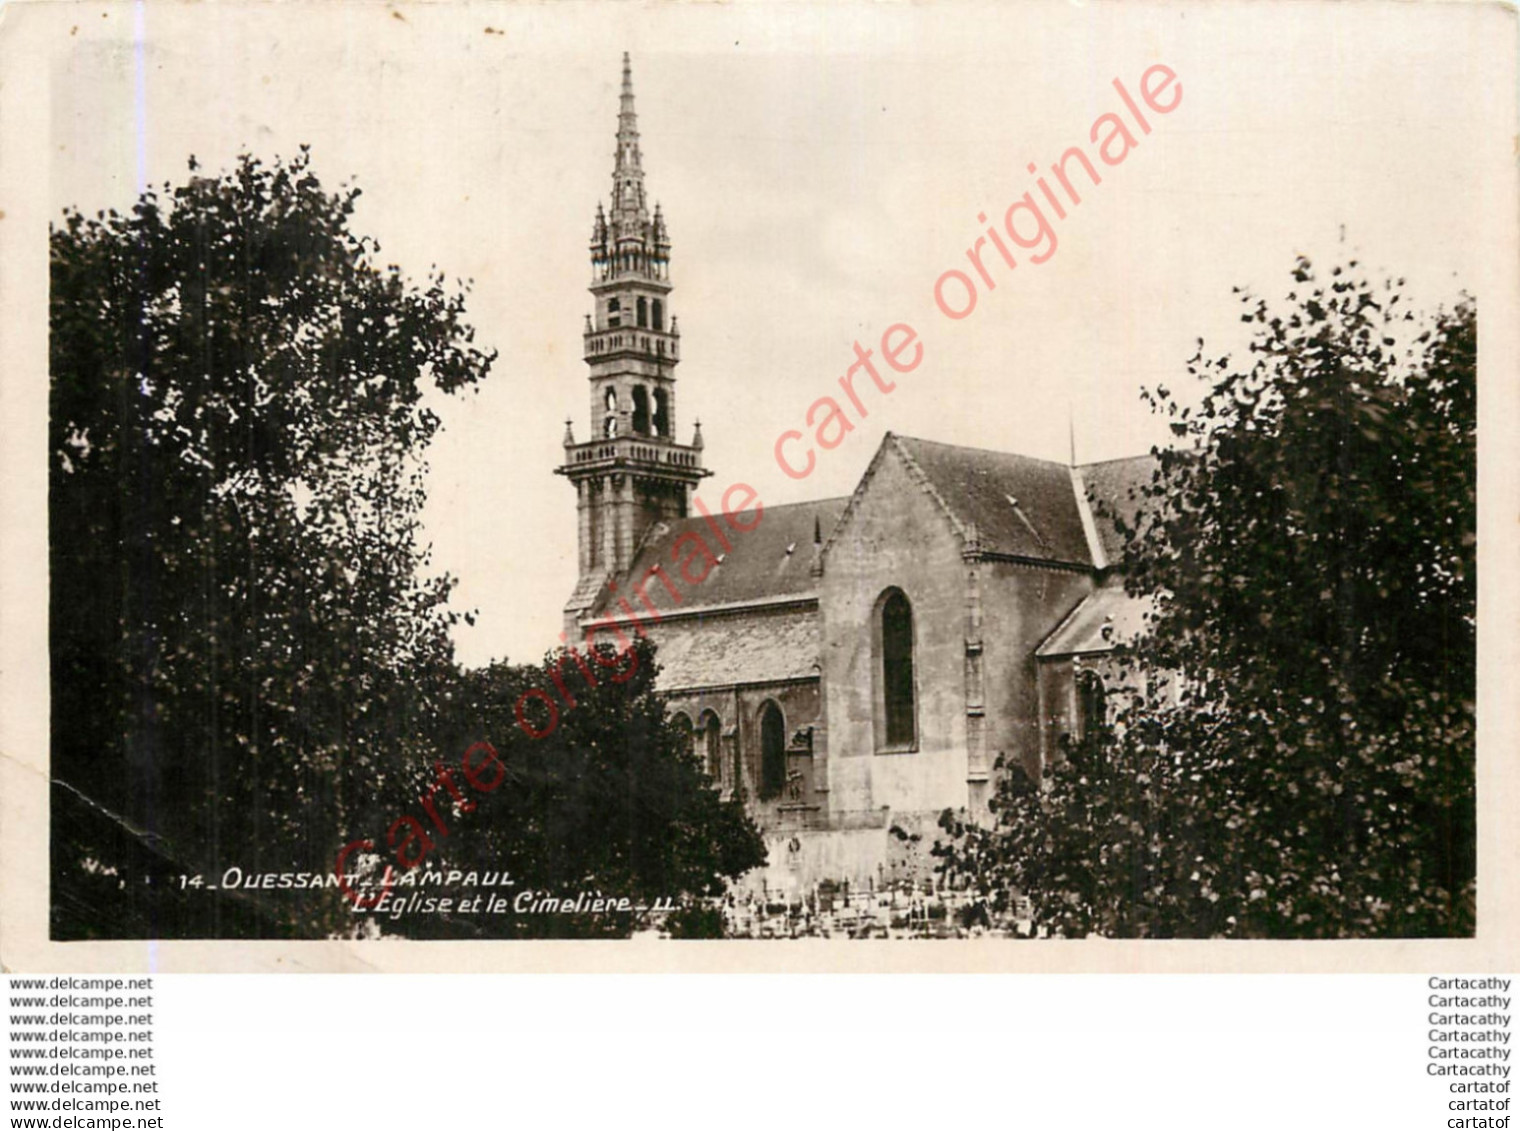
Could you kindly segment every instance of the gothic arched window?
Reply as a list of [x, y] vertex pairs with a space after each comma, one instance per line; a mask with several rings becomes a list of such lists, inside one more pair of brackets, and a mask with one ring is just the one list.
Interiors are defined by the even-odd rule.
[[1084, 739], [1101, 731], [1107, 722], [1106, 690], [1101, 676], [1096, 672], [1089, 670], [1078, 673], [1076, 681], [1077, 709], [1077, 738]]
[[648, 396], [647, 392], [643, 386], [635, 386], [632, 392], [632, 431], [638, 435], [647, 435], [649, 431], [650, 417]]
[[914, 665], [914, 629], [911, 605], [902, 590], [888, 589], [879, 601], [874, 635], [877, 648], [878, 702], [879, 708], [878, 743], [886, 749], [912, 750], [916, 742], [916, 689]]
[[685, 713], [677, 712], [672, 719], [672, 727], [676, 734], [680, 751], [684, 756], [689, 757], [693, 756], [695, 751], [695, 736], [692, 721]]
[[654, 434], [661, 437], [669, 438], [671, 431], [668, 407], [668, 395], [664, 389], [656, 389], [654, 393], [654, 413], [653, 418]]
[[636, 320], [638, 328], [647, 328], [648, 324], [648, 306], [646, 298], [641, 296], [637, 299], [636, 312]]
[[663, 301], [657, 298], [652, 300], [652, 325], [655, 330], [663, 332], [664, 328], [663, 309]]
[[761, 799], [772, 799], [780, 796], [785, 788], [787, 770], [785, 725], [782, 713], [773, 701], [767, 701], [761, 708], [759, 715], [760, 749], [761, 754], [759, 795]]
[[618, 328], [621, 324], [621, 312], [620, 299], [613, 297], [608, 300], [607, 306], [608, 320], [608, 328]]
[[702, 718], [702, 729], [704, 760], [709, 777], [716, 783], [721, 782], [722, 769], [721, 754], [721, 723], [715, 712], [707, 711]]

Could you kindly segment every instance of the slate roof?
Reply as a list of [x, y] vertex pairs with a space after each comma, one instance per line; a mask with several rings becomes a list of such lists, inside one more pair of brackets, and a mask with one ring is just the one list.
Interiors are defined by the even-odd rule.
[[1093, 591], [1071, 612], [1036, 651], [1037, 658], [1047, 659], [1110, 651], [1115, 645], [1132, 641], [1144, 631], [1146, 614], [1154, 606], [1150, 597], [1132, 597], [1126, 594], [1121, 581], [1111, 580]]
[[[706, 607], [747, 604], [789, 597], [806, 597], [816, 594], [816, 579], [812, 574], [816, 532], [826, 540], [848, 501], [842, 497], [789, 505], [764, 505], [759, 524], [751, 531], [734, 531], [720, 515], [713, 515], [731, 549], [725, 551], [701, 515], [655, 526], [644, 541], [627, 575], [635, 581], [658, 563], [682, 596], [679, 604], [656, 577], [645, 586], [648, 597], [660, 613], [687, 612]], [[676, 545], [689, 532], [701, 537], [714, 556], [722, 555], [722, 560], [698, 585], [687, 582], [678, 565], [694, 552], [692, 542]], [[618, 611], [616, 594], [604, 590], [596, 602], [594, 616]], [[637, 612], [645, 612], [641, 602], [629, 594], [629, 602]]]
[[[1002, 452], [958, 446], [888, 433], [877, 459], [892, 447], [963, 532], [974, 525], [984, 552], [1101, 570], [1116, 563], [1124, 543], [1102, 511], [1104, 502], [1131, 519], [1139, 504], [1138, 487], [1149, 481], [1155, 460], [1149, 455], [1078, 466]], [[755, 606], [816, 596], [815, 533], [827, 541], [851, 501], [844, 497], [787, 505], [765, 506], [759, 525], [752, 531], [734, 531], [720, 515], [712, 516], [730, 545], [726, 551], [701, 515], [653, 526], [640, 547], [620, 593], [604, 588], [593, 607], [592, 618], [621, 614], [617, 598], [624, 595], [640, 616], [648, 616], [643, 603], [629, 591], [632, 583], [658, 564], [681, 595], [678, 602], [657, 578], [646, 583], [645, 593], [661, 615]], [[706, 643], [671, 643], [665, 648], [684, 650], [663, 660], [673, 672], [677, 665], [712, 671], [727, 670], [726, 641], [735, 640], [733, 661], [746, 671], [777, 671], [747, 678], [790, 678], [801, 671], [800, 629], [787, 625], [788, 637], [776, 642], [775, 657], [761, 659], [728, 632], [708, 632]], [[693, 552], [689, 534], [699, 536], [722, 561], [699, 583], [687, 582], [678, 565]], [[816, 655], [816, 628], [814, 634], [808, 669]]]
[[956, 446], [904, 436], [888, 437], [926, 477], [930, 485], [963, 528], [974, 522], [983, 550], [1037, 560], [1090, 565], [1092, 560], [1068, 465], [1009, 453]]
[[1149, 484], [1157, 464], [1156, 458], [1149, 454], [1082, 465], [1074, 470], [1093, 501], [1092, 511], [1105, 565], [1111, 566], [1117, 563], [1123, 551], [1124, 539], [1116, 530], [1112, 513], [1105, 513], [1105, 506], [1132, 526], [1143, 501], [1139, 489]]

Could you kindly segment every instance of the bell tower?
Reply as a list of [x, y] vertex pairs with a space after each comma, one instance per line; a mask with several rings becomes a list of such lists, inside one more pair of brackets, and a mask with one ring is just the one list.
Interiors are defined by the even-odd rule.
[[577, 443], [570, 420], [566, 422], [564, 463], [555, 473], [566, 476], [576, 488], [578, 517], [578, 583], [564, 610], [567, 635], [573, 643], [578, 637], [577, 621], [589, 611], [605, 583], [628, 570], [640, 540], [651, 524], [687, 517], [693, 488], [710, 473], [701, 466], [702, 441], [698, 424], [689, 445], [676, 442], [677, 417], [674, 369], [679, 360], [679, 331], [670, 308], [669, 239], [659, 204], [650, 215], [645, 191], [629, 58], [625, 52], [610, 209], [598, 204], [590, 243], [592, 312], [587, 317], [583, 338], [590, 393], [589, 438]]

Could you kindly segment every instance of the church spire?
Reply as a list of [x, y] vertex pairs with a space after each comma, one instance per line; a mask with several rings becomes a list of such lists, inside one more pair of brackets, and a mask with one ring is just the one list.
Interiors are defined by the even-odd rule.
[[622, 80], [613, 183], [613, 214], [616, 221], [647, 223], [648, 215], [644, 193], [643, 176], [629, 54], [624, 52], [622, 67]]
[[703, 448], [699, 426], [689, 445], [679, 442], [675, 370], [680, 358], [680, 335], [669, 304], [672, 287], [669, 274], [670, 242], [662, 209], [647, 203], [629, 56], [624, 54], [610, 208], [597, 204], [590, 243], [592, 308], [582, 334], [591, 395], [588, 439], [578, 443], [568, 423], [564, 438], [565, 462], [556, 470], [574, 483], [577, 493], [579, 562], [577, 586], [565, 608], [567, 634], [574, 638], [608, 580], [624, 577], [650, 524], [686, 518], [693, 490], [710, 472], [702, 466]]
[[646, 197], [629, 54], [623, 54], [621, 90], [610, 209], [604, 214], [599, 203], [591, 243], [591, 253], [594, 275], [599, 280], [631, 275], [661, 281], [668, 277], [669, 243], [662, 214], [657, 204], [652, 218]]

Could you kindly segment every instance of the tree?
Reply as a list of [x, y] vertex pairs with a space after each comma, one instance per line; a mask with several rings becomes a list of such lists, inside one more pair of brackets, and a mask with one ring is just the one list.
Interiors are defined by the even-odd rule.
[[1374, 285], [1351, 263], [1322, 275], [1301, 258], [1281, 309], [1243, 292], [1244, 319], [1254, 330], [1245, 365], [1197, 352], [1188, 372], [1208, 390], [1195, 408], [1160, 387], [1147, 398], [1169, 420], [1179, 446], [1161, 452], [1121, 562], [1128, 591], [1157, 601], [1147, 634], [1112, 658], [1113, 725], [1072, 745], [1041, 786], [1005, 779], [995, 829], [974, 829], [946, 815], [945, 869], [991, 890], [1028, 895], [1038, 923], [1050, 933], [1134, 936], [1345, 937], [1463, 935], [1473, 931], [1475, 862], [1476, 510], [1475, 308], [1470, 300], [1427, 318], [1407, 308], [1395, 279]]
[[[187, 870], [325, 868], [341, 831], [408, 752], [419, 752], [424, 720], [452, 673], [448, 578], [428, 579], [417, 527], [424, 496], [424, 451], [440, 424], [421, 399], [428, 384], [455, 393], [485, 378], [495, 355], [475, 347], [460, 293], [438, 275], [419, 288], [376, 261], [380, 245], [348, 229], [360, 190], [324, 191], [303, 148], [298, 158], [266, 164], [245, 154], [229, 174], [193, 174], [182, 186], [144, 193], [128, 215], [69, 212], [51, 234], [50, 532], [53, 774], [121, 828], [130, 826]], [[89, 849], [55, 837], [54, 906], [63, 906]], [[133, 885], [120, 898], [151, 898]]]
[[[538, 665], [499, 664], [463, 675], [451, 693], [435, 743], [439, 750], [464, 751], [477, 742], [489, 742], [508, 771], [501, 787], [471, 796], [472, 810], [455, 809], [449, 837], [439, 839], [431, 866], [485, 873], [507, 870], [513, 879], [512, 896], [524, 890], [572, 900], [580, 893], [629, 899], [634, 906], [680, 905], [677, 922], [709, 934], [723, 925], [704, 901], [723, 894], [727, 881], [765, 863], [765, 845], [739, 800], [723, 801], [699, 759], [669, 720], [655, 688], [656, 658], [653, 646], [641, 639], [622, 653], [605, 644], [581, 667], [557, 652]], [[384, 928], [422, 936], [468, 932], [499, 937], [619, 937], [650, 921], [649, 914], [513, 914], [463, 917], [447, 924], [433, 918], [400, 918]], [[392, 792], [393, 814], [412, 810], [437, 773], [431, 765], [414, 767], [410, 780]], [[519, 723], [519, 710], [537, 733], [533, 738]]]

